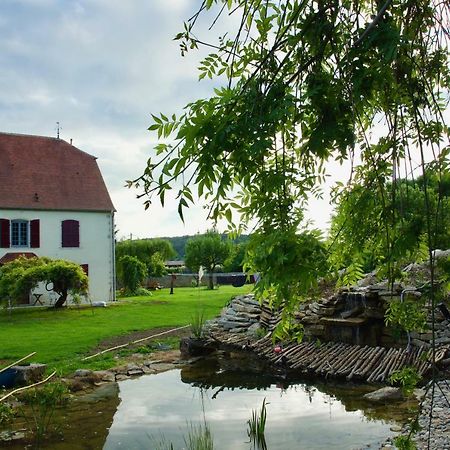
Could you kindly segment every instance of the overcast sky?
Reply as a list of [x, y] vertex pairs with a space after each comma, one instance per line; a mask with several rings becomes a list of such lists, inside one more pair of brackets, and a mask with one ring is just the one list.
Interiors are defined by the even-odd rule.
[[[156, 203], [145, 212], [141, 200], [136, 200], [136, 191], [124, 188], [125, 180], [134, 178], [141, 174], [155, 142], [154, 137], [147, 129], [151, 122], [151, 113], [179, 113], [184, 105], [190, 101], [210, 95], [212, 86], [209, 82], [198, 82], [197, 68], [200, 56], [194, 52], [183, 58], [173, 37], [200, 4], [200, 0], [0, 0], [0, 130], [6, 132], [56, 136], [56, 121], [61, 123], [60, 137], [83, 150], [96, 156], [117, 211], [116, 220], [120, 236], [149, 237], [182, 235], [203, 232], [212, 225], [205, 220], [206, 214], [200, 206], [187, 213], [185, 226], [178, 218], [175, 202], [168, 202], [164, 210]], [[320, 228], [325, 228], [331, 210], [326, 201], [312, 204], [311, 216]], [[342, 170], [336, 165], [332, 172], [346, 178]]]

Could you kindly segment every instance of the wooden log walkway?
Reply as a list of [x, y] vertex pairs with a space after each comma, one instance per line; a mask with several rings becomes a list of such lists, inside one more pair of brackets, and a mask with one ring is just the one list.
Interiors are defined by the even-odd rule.
[[[276, 353], [270, 335], [252, 343], [245, 335], [218, 331], [210, 333], [207, 339], [210, 343], [229, 350], [242, 350], [251, 351], [259, 357], [268, 361], [271, 365], [301, 374], [329, 378], [336, 378], [373, 383], [385, 383], [394, 372], [405, 367], [414, 367], [423, 378], [432, 368], [430, 351], [422, 347], [413, 347], [408, 351], [404, 348], [393, 348], [362, 346], [331, 342], [324, 343], [304, 342], [298, 344], [292, 343], [282, 349], [281, 353]], [[436, 351], [436, 363], [444, 358], [448, 348], [444, 347]]]

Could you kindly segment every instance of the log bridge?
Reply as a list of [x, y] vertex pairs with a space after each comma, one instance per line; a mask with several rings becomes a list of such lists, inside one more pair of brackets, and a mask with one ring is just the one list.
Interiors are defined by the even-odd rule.
[[[207, 345], [213, 345], [219, 348], [230, 351], [249, 351], [268, 362], [274, 367], [298, 374], [342, 379], [373, 383], [385, 383], [394, 372], [405, 367], [414, 367], [422, 377], [426, 377], [432, 367], [432, 356], [430, 350], [423, 347], [412, 347], [409, 351], [404, 348], [392, 348], [363, 346], [332, 342], [321, 343], [313, 342], [292, 343], [281, 348], [281, 352], [276, 353], [270, 335], [252, 343], [244, 334], [232, 334], [228, 332], [211, 332], [207, 338]], [[445, 357], [448, 347], [443, 347], [436, 350], [435, 355], [436, 364]]]

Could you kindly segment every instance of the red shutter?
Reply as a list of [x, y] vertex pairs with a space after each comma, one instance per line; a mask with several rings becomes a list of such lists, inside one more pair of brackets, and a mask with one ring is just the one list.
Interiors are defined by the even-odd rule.
[[7, 219], [0, 219], [0, 247], [3, 248], [9, 248], [10, 246], [10, 221]]
[[87, 276], [89, 276], [89, 265], [87, 264], [81, 264], [81, 267], [86, 275]]
[[79, 236], [79, 221], [75, 220], [63, 220], [62, 223], [62, 247], [80, 247]]
[[30, 247], [33, 248], [39, 248], [40, 246], [40, 221], [39, 219], [35, 219], [30, 221]]

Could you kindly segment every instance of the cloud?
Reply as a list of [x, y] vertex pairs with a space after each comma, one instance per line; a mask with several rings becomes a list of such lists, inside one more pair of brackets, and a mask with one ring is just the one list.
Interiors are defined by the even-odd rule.
[[[186, 225], [179, 220], [175, 202], [167, 202], [167, 207], [162, 209], [156, 200], [149, 211], [145, 212], [141, 200], [136, 199], [136, 192], [124, 188], [125, 180], [137, 178], [143, 171], [155, 141], [155, 136], [146, 130], [151, 122], [150, 113], [180, 113], [186, 103], [211, 94], [213, 82], [198, 82], [197, 68], [206, 51], [190, 52], [183, 59], [173, 36], [182, 29], [184, 21], [194, 13], [200, 4], [193, 0], [130, 0], [126, 1], [96, 0], [65, 1], [61, 0], [1, 0], [0, 5], [0, 29], [2, 33], [0, 44], [0, 91], [0, 121], [3, 131], [55, 136], [57, 120], [61, 125], [61, 137], [68, 141], [72, 138], [74, 145], [98, 157], [98, 162], [118, 212], [116, 218], [121, 232], [125, 235], [133, 234], [141, 237], [182, 234], [205, 230], [212, 225], [206, 221], [206, 212], [200, 204], [186, 212]], [[198, 33], [203, 39], [214, 16], [210, 12], [199, 25]], [[224, 25], [216, 25], [212, 33], [216, 37], [237, 18], [224, 15]], [[315, 218], [322, 224], [326, 221], [328, 206], [315, 207]]]

